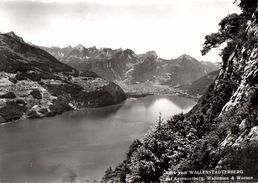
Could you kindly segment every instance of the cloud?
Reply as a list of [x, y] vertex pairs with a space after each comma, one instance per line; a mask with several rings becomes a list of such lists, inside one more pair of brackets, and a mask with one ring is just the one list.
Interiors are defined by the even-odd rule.
[[47, 0], [35, 1], [31, 0], [23, 1], [0, 1], [0, 31], [14, 31], [26, 40], [35, 44], [50, 46], [56, 45], [59, 46], [75, 45], [81, 43], [87, 46], [107, 47], [116, 48], [130, 48], [139, 53], [145, 52], [149, 50], [156, 50], [161, 57], [170, 58], [176, 57], [182, 53], [186, 53], [198, 58], [200, 58], [200, 51], [205, 35], [216, 31], [219, 20], [229, 13], [237, 10], [236, 5], [232, 5], [232, 0], [189, 0], [185, 1], [171, 0], [91, 0], [82, 1], [78, 0], [73, 1], [65, 0]]
[[77, 6], [70, 7], [69, 5], [61, 5], [57, 3], [53, 3], [49, 4], [40, 2], [3, 2], [5, 3], [0, 3], [0, 11], [2, 15], [3, 16], [14, 26], [18, 28], [22, 31], [27, 31], [31, 32], [46, 28], [54, 17], [65, 17], [63, 18], [70, 16], [80, 16], [84, 13], [83, 12], [87, 10], [87, 6], [85, 4], [83, 7], [79, 5]]
[[171, 7], [167, 7], [162, 4], [158, 6], [146, 5], [126, 4], [128, 5], [120, 4], [116, 4], [89, 2], [80, 2], [80, 1], [72, 3], [62, 3], [56, 0], [49, 3], [44, 3], [44, 1], [6, 1], [0, 2], [0, 14], [3, 16], [13, 25], [24, 31], [33, 32], [42, 29], [52, 23], [52, 19], [61, 18], [69, 20], [73, 19], [78, 20], [82, 20], [87, 19], [87, 21], [95, 20], [94, 17], [103, 19], [109, 17], [115, 16], [119, 16], [122, 14], [128, 14], [143, 16], [147, 16], [150, 18], [154, 18], [169, 11], [171, 11]]

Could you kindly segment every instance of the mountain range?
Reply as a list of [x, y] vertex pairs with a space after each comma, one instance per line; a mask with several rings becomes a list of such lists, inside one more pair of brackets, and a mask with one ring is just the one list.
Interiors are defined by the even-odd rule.
[[[117, 103], [123, 101], [126, 97], [124, 91], [112, 81], [122, 81], [128, 83], [135, 83], [154, 82], [173, 86], [185, 84], [189, 84], [207, 73], [218, 68], [214, 65], [207, 62], [205, 64], [187, 55], [183, 55], [174, 60], [166, 60], [158, 58], [157, 54], [153, 51], [138, 55], [129, 49], [124, 50], [120, 49], [113, 50], [109, 48], [103, 48], [97, 49], [96, 47], [86, 48], [81, 44], [75, 47], [57, 48], [59, 47], [43, 48], [27, 43], [13, 32], [4, 34], [0, 34], [0, 75], [1, 73], [0, 84], [1, 89], [0, 96], [0, 123], [27, 118], [38, 118], [48, 116], [52, 116], [70, 110], [86, 107], [99, 107]], [[102, 78], [108, 78], [107, 80]]]
[[79, 71], [59, 61], [51, 55], [38, 47], [25, 43], [23, 39], [15, 34], [14, 32], [4, 34], [0, 34], [0, 92], [0, 123], [8, 122], [14, 120], [29, 118], [36, 118], [55, 115], [70, 110], [86, 107], [99, 107], [118, 103], [126, 99], [126, 97], [123, 91], [119, 86], [100, 77], [92, 71]]
[[69, 46], [64, 48], [56, 47], [41, 47], [62, 62], [81, 71], [91, 71], [96, 73], [102, 77], [112, 81], [125, 81], [129, 83], [142, 83], [147, 81], [151, 81], [160, 84], [173, 86], [189, 84], [203, 76], [219, 68], [217, 65], [209, 62], [201, 62], [194, 58], [188, 55], [182, 55], [176, 59], [166, 60], [158, 57], [155, 51], [150, 51], [143, 54], [137, 54], [133, 51], [129, 49], [124, 50], [122, 49], [100, 48], [93, 47], [87, 48], [80, 44], [80, 45], [73, 47]]

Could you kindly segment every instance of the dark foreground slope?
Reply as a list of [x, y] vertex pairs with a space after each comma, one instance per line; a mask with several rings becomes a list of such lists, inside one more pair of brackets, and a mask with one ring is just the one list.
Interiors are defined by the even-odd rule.
[[[229, 45], [223, 56], [224, 63], [217, 78], [209, 88], [207, 92], [199, 100], [198, 104], [187, 114], [180, 114], [167, 121], [160, 121], [158, 125], [147, 134], [143, 140], [136, 140], [131, 146], [127, 155], [127, 159], [113, 170], [108, 168], [102, 182], [223, 182], [222, 180], [231, 179], [227, 182], [258, 182], [257, 173], [258, 121], [258, 11], [257, 9], [256, 12], [244, 27], [244, 33], [237, 40], [236, 44]], [[178, 175], [178, 170], [182, 171], [197, 170], [195, 175]], [[217, 170], [217, 173], [202, 173], [201, 170]], [[240, 3], [256, 3], [253, 1], [242, 1]], [[209, 174], [213, 177], [213, 181], [208, 181]], [[202, 181], [197, 177], [204, 177]], [[196, 177], [195, 181], [190, 177]], [[185, 178], [180, 180], [180, 176]]]
[[80, 72], [60, 62], [46, 52], [34, 46], [32, 46], [24, 42], [23, 40], [12, 32], [7, 34], [0, 34], [0, 123], [7, 122], [23, 118], [35, 118], [47, 116], [52, 116], [66, 111], [84, 107], [99, 107], [114, 104], [122, 101], [126, 98], [124, 93], [120, 87], [99, 77], [94, 72]]

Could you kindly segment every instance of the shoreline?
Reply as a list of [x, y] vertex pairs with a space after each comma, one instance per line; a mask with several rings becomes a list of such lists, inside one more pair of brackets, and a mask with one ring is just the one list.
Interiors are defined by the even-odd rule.
[[[90, 107], [78, 108], [74, 108], [70, 110], [66, 111], [64, 111], [61, 113], [54, 114], [50, 115], [39, 116], [36, 118], [25, 118], [23, 117], [17, 120], [15, 120], [7, 122], [0, 123], [0, 126], [5, 126], [5, 125], [17, 123], [21, 121], [27, 120], [31, 120], [47, 118], [55, 117], [56, 116], [61, 115], [67, 112], [78, 111], [86, 109], [89, 109], [100, 108], [112, 106], [124, 104], [125, 100], [118, 103], [110, 105], [97, 107]], [[125, 93], [127, 98], [126, 99], [126, 100], [131, 98], [135, 98], [135, 99], [139, 98], [143, 98], [149, 96], [175, 96], [187, 98], [191, 99], [195, 101], [198, 101], [199, 98], [185, 94], [171, 93], [163, 94], [144, 93], [131, 92], [127, 92], [129, 93]]]

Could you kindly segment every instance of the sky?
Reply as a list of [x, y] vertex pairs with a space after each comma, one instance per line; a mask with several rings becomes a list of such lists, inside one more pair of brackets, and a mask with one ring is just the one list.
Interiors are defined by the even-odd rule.
[[159, 57], [166, 59], [176, 58], [182, 54], [188, 54], [200, 60], [216, 62], [220, 62], [222, 58], [218, 57], [219, 49], [213, 51], [202, 58], [200, 51], [204, 40], [204, 36], [218, 30], [218, 24], [220, 20], [228, 14], [240, 11], [236, 4], [232, 4], [234, 0], [36, 0], [0, 0], [0, 32], [5, 33], [13, 30], [18, 36], [22, 36], [24, 40], [40, 46], [58, 46], [65, 47], [69, 45], [75, 46], [82, 43], [85, 47], [97, 46], [95, 47], [109, 47], [115, 49], [120, 48], [133, 50], [138, 54], [153, 50], [156, 51]]

